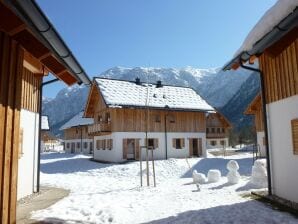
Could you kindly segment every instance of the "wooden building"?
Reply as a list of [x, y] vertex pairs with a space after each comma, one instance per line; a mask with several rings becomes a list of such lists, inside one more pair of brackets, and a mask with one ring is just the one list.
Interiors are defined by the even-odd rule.
[[[298, 38], [298, 22], [298, 14], [297, 1], [282, 1], [280, 0], [265, 14], [250, 33], [242, 46], [238, 52], [237, 56], [226, 65], [224, 69], [236, 68], [240, 66], [247, 68], [243, 63], [248, 61], [252, 64], [258, 58], [262, 84], [262, 101], [265, 105], [264, 109], [264, 130], [269, 154], [267, 155], [268, 163], [267, 162], [268, 171], [269, 193], [287, 200], [298, 203], [298, 180], [297, 176], [298, 168]], [[271, 21], [270, 24], [265, 21]]]
[[140, 156], [140, 147], [148, 145], [154, 149], [155, 159], [173, 158], [195, 156], [205, 156], [206, 134], [206, 113], [215, 110], [190, 88], [161, 85], [161, 81], [156, 84], [142, 84], [138, 78], [135, 82], [130, 81], [116, 80], [100, 78], [95, 78], [89, 94], [88, 100], [85, 111], [85, 117], [94, 118], [94, 124], [88, 127], [88, 132], [94, 136], [94, 159], [104, 161], [120, 162], [129, 159], [133, 159], [138, 160]]
[[214, 113], [210, 113], [207, 115], [206, 122], [206, 140], [207, 148], [223, 148], [229, 146], [229, 129], [231, 129], [231, 125], [229, 121], [221, 114], [218, 112]]
[[[23, 196], [36, 190], [35, 186], [38, 184], [38, 167], [35, 169], [34, 157], [38, 159], [39, 144], [38, 140], [39, 118], [42, 84], [43, 77], [50, 72], [59, 79], [70, 85], [76, 83], [89, 83], [89, 79], [83, 71], [59, 35], [34, 1], [20, 1], [0, 0], [0, 7], [0, 120], [0, 159], [1, 163], [0, 174], [0, 223], [4, 224], [11, 223], [16, 223], [16, 209], [17, 195]], [[41, 30], [46, 32], [41, 33]]]
[[262, 103], [261, 94], [258, 94], [248, 106], [244, 114], [249, 115], [253, 115], [254, 117], [254, 125], [257, 137], [257, 142], [256, 142], [260, 155], [258, 156], [265, 157], [266, 155], [266, 143], [264, 129], [264, 125], [263, 112]]
[[93, 152], [93, 136], [89, 134], [88, 130], [88, 126], [93, 124], [94, 122], [92, 118], [84, 118], [83, 116], [84, 112], [81, 112], [75, 116], [63, 125], [63, 126], [59, 129], [64, 131], [64, 148], [65, 152], [70, 153], [80, 153], [89, 154]]

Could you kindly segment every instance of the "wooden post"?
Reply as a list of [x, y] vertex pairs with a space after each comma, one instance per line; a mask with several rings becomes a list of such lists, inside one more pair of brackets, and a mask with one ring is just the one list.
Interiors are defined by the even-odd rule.
[[16, 213], [17, 191], [18, 156], [19, 139], [20, 131], [20, 117], [21, 99], [22, 83], [23, 51], [18, 44], [7, 35], [1, 32], [0, 33], [0, 112], [0, 159], [1, 163], [0, 174], [0, 223], [6, 224], [7, 223], [16, 223]]

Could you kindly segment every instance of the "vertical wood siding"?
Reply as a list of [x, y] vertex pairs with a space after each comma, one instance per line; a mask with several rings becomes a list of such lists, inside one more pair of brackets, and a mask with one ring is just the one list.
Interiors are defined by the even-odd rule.
[[32, 112], [39, 112], [39, 99], [40, 93], [41, 77], [36, 77], [32, 72], [25, 68], [23, 68], [22, 81], [22, 98], [21, 105], [22, 109], [24, 109], [28, 110]]
[[298, 94], [298, 41], [297, 39], [294, 41], [280, 53], [276, 57], [266, 53], [262, 54], [259, 59], [260, 67], [263, 72], [266, 89], [266, 99], [267, 103], [271, 103], [288, 97], [293, 96]]
[[0, 165], [1, 163], [0, 172], [0, 223], [6, 224], [7, 223], [15, 223], [16, 221], [17, 182], [18, 158], [18, 153], [20, 129], [21, 92], [22, 84], [21, 80], [22, 76], [23, 52], [19, 45], [4, 33], [0, 32], [0, 112]]

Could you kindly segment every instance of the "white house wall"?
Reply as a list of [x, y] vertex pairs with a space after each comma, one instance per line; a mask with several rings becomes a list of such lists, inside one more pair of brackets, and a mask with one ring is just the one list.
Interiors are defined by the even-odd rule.
[[298, 170], [298, 155], [293, 155], [293, 146], [291, 126], [291, 120], [297, 118], [298, 118], [298, 95], [293, 96], [267, 105], [268, 111], [268, 115], [270, 131], [270, 145], [272, 173], [273, 181], [272, 185], [273, 189], [273, 193], [278, 196], [298, 203], [298, 180], [297, 176]]
[[[140, 139], [140, 147], [145, 145], [145, 132], [115, 132], [110, 135], [102, 136], [94, 136], [94, 159], [104, 161], [116, 162], [120, 162], [124, 161], [123, 156], [123, 139]], [[167, 154], [168, 158], [184, 158], [189, 156], [189, 143], [188, 138], [202, 138], [202, 156], [206, 156], [206, 146], [205, 148], [206, 137], [205, 133], [186, 133], [167, 133]], [[154, 150], [154, 159], [166, 159], [165, 132], [152, 132], [148, 134], [148, 138], [155, 138], [159, 139], [158, 142], [158, 148]], [[96, 149], [96, 141], [104, 139], [113, 139], [113, 146], [112, 150], [108, 150]], [[173, 138], [185, 138], [185, 147], [181, 149], [177, 149], [173, 148], [172, 143]], [[145, 149], [142, 153], [142, 158], [145, 159]]]
[[259, 145], [260, 149], [260, 155], [261, 157], [265, 157], [266, 155], [266, 146], [264, 144], [264, 140], [265, 136], [264, 131], [260, 132], [257, 132], [257, 144]]
[[[64, 140], [65, 145], [64, 146], [65, 152], [67, 153], [71, 153], [71, 144], [74, 143], [75, 143], [75, 152], [73, 153], [79, 153], [88, 154], [93, 150], [90, 147], [90, 142], [93, 142], [93, 139], [82, 139], [82, 146], [79, 147], [77, 147], [77, 143], [80, 143], [81, 145], [81, 139], [71, 139], [69, 140]], [[87, 148], [84, 148], [84, 142], [85, 142], [89, 143], [87, 144]], [[69, 148], [67, 147], [67, 143], [71, 143], [70, 144]], [[81, 147], [82, 147], [82, 153], [81, 151]], [[94, 148], [94, 145], [93, 146]]]
[[22, 149], [22, 153], [19, 158], [18, 165], [18, 187], [17, 198], [19, 199], [26, 196], [31, 194], [36, 191], [37, 185], [37, 175], [38, 153], [38, 138], [39, 118], [39, 114], [22, 109], [20, 117], [20, 126], [23, 131]]

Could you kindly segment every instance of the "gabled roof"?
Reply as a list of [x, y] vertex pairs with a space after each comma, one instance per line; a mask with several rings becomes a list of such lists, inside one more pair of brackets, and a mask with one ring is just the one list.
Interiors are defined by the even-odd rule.
[[149, 84], [143, 83], [137, 84], [136, 82], [120, 80], [109, 79], [103, 78], [95, 78], [95, 81], [106, 104], [109, 107], [115, 107], [119, 108], [124, 107], [136, 107], [143, 108], [147, 107], [159, 109], [176, 110], [204, 111], [214, 111], [214, 108], [211, 106], [203, 99], [191, 88], [165, 85], [158, 86], [154, 84]]
[[[7, 0], [3, 1], [0, 1], [0, 30], [2, 30], [15, 40], [30, 54], [29, 58], [37, 68], [36, 73], [45, 74], [49, 72], [49, 71], [59, 79], [65, 82], [66, 84], [71, 85], [75, 83], [82, 84], [80, 83], [90, 84], [90, 80], [86, 73], [73, 54], [49, 20], [38, 5], [35, 0]], [[38, 65], [42, 63], [42, 67]], [[31, 58], [32, 55], [35, 58]]]
[[256, 110], [260, 107], [261, 109], [261, 103], [262, 99], [261, 98], [261, 94], [259, 94], [261, 93], [257, 94], [250, 104], [249, 104], [247, 108], [244, 112], [244, 114], [249, 115], [254, 115]]
[[81, 112], [80, 113], [76, 115], [63, 125], [59, 130], [64, 130], [72, 127], [76, 127], [81, 126], [90, 125], [94, 123], [94, 119], [90, 118], [85, 118], [83, 117], [84, 113], [83, 111]]
[[227, 70], [232, 68], [236, 69], [239, 65], [240, 60], [244, 62], [250, 60], [254, 60], [255, 57], [261, 54], [269, 47], [275, 43], [287, 34], [292, 30], [296, 29], [297, 33], [298, 17], [298, 0], [278, 0], [275, 5], [270, 8], [263, 16], [250, 32], [243, 43], [239, 50], [235, 53], [235, 57], [224, 66], [223, 70]]

